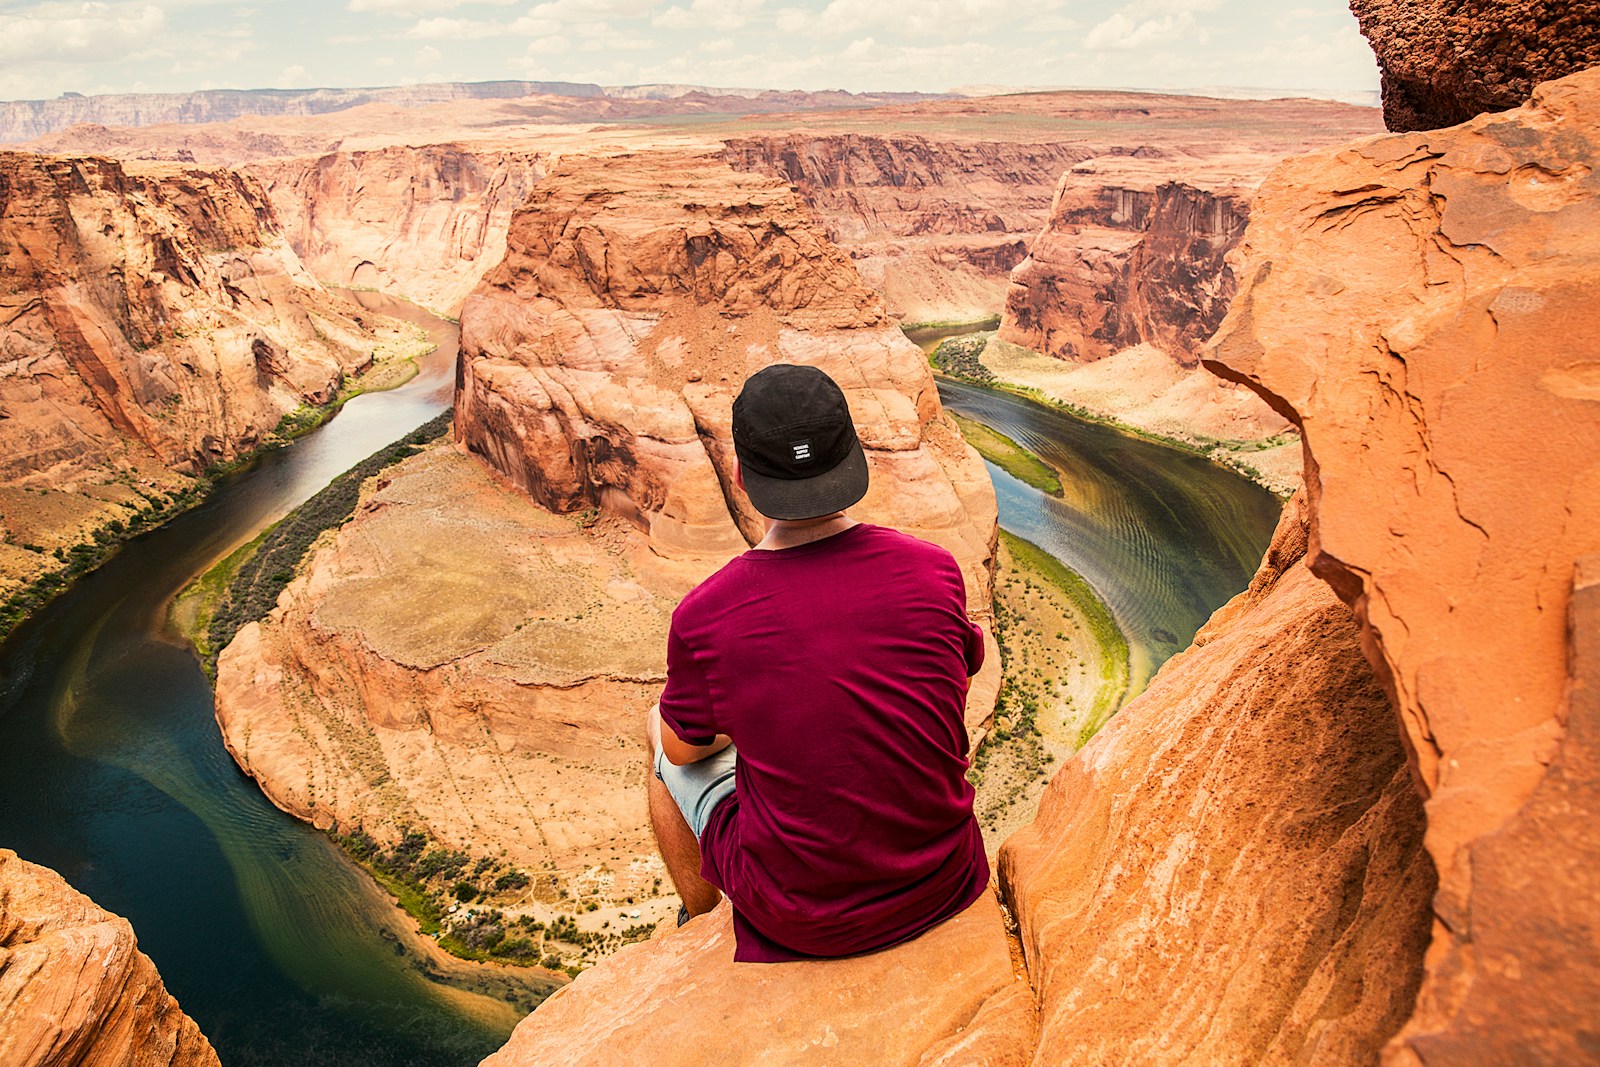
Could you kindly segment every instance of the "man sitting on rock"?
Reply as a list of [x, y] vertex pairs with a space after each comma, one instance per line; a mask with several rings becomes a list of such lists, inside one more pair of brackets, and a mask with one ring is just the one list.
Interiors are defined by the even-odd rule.
[[984, 893], [989, 873], [968, 781], [963, 711], [968, 681], [983, 663], [981, 632], [966, 618], [963, 574], [948, 551], [891, 529], [856, 522], [843, 513], [867, 492], [868, 470], [842, 391], [814, 366], [773, 365], [750, 377], [732, 409], [739, 484], [768, 522], [764, 540], [704, 581], [675, 609], [669, 634], [667, 683], [648, 725], [655, 773], [649, 784], [651, 821], [670, 875], [685, 905], [679, 920], [711, 910], [725, 891], [733, 903], [737, 961], [761, 962], [860, 954], [904, 942], [962, 911]]

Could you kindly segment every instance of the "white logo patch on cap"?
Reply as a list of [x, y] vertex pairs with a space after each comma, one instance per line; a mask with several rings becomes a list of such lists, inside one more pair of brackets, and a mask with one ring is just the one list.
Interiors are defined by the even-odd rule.
[[791, 442], [790, 446], [793, 452], [794, 459], [797, 463], [811, 460], [811, 445], [810, 441], [802, 441], [798, 442]]

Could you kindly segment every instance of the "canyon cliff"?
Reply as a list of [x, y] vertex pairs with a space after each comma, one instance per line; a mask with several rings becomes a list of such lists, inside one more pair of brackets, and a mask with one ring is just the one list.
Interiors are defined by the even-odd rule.
[[453, 315], [485, 271], [503, 258], [510, 217], [544, 173], [542, 152], [444, 143], [417, 147], [398, 145], [364, 151], [341, 151], [313, 157], [259, 162], [244, 169], [261, 184], [271, 201], [286, 237], [314, 276], [330, 283], [393, 293]]
[[0, 849], [0, 1021], [0, 1062], [13, 1067], [217, 1067], [218, 1057], [205, 1037], [164, 987], [152, 961], [139, 950], [128, 921], [102, 910], [52, 871], [19, 859], [14, 852]]
[[1451, 126], [1483, 113], [1517, 107], [1529, 98], [1536, 84], [1600, 64], [1600, 8], [1591, 0], [1471, 0], [1465, 3], [1439, 0], [1350, 0], [1350, 5], [1379, 62], [1384, 117], [1390, 131], [1402, 132]]
[[1592, 1009], [1600, 1000], [1600, 952], [1591, 933], [1600, 905], [1600, 845], [1594, 693], [1594, 560], [1600, 541], [1600, 182], [1591, 165], [1600, 146], [1600, 70], [1541, 85], [1528, 106], [1448, 130], [1382, 138], [1292, 160], [1264, 188], [1243, 249], [1243, 288], [1208, 357], [1220, 371], [1252, 385], [1303, 430], [1312, 514], [1310, 566], [1357, 610], [1366, 650], [1400, 716], [1415, 781], [1427, 798], [1427, 845], [1440, 874], [1427, 976], [1414, 1017], [1393, 1050], [1393, 1062], [1582, 1062], [1593, 1058]]
[[[946, 545], [964, 567], [972, 615], [988, 625], [996, 531], [995, 499], [982, 463], [943, 415], [927, 364], [786, 186], [732, 170], [713, 155], [657, 153], [563, 162], [512, 218], [506, 255], [463, 306], [455, 433], [460, 448], [439, 446], [398, 465], [371, 486], [356, 516], [312, 557], [266, 621], [246, 627], [219, 659], [217, 712], [230, 750], [281, 807], [320, 826], [362, 827], [383, 838], [412, 826], [451, 846], [490, 849], [611, 901], [649, 897], [654, 919], [671, 913], [644, 819], [642, 721], [664, 678], [665, 631], [672, 607], [689, 588], [759, 536], [759, 519], [732, 482], [730, 404], [745, 375], [776, 360], [817, 364], [835, 376], [849, 398], [872, 469], [873, 487], [857, 512]], [[975, 738], [986, 730], [998, 683], [998, 655], [990, 638], [990, 663], [973, 687], [968, 724]]]
[[99, 524], [165, 503], [163, 496], [212, 465], [236, 459], [261, 444], [289, 411], [332, 400], [348, 376], [372, 365], [380, 324], [330, 295], [306, 272], [279, 231], [260, 185], [236, 173], [164, 164], [125, 164], [101, 158], [72, 159], [0, 152], [0, 507], [8, 535], [2, 562], [13, 579], [55, 565], [45, 554], [85, 539]]
[[[1016, 923], [1034, 1010], [971, 1009], [965, 1063], [1592, 1063], [1592, 1007], [1600, 998], [1593, 916], [1600, 912], [1600, 539], [1600, 401], [1595, 239], [1600, 186], [1589, 165], [1600, 120], [1600, 71], [1541, 86], [1528, 107], [1433, 133], [1373, 138], [1288, 161], [1263, 185], [1239, 251], [1241, 289], [1203, 363], [1256, 390], [1303, 433], [1307, 491], [1291, 501], [1256, 579], [1051, 781], [1035, 821], [1002, 846], [998, 888]], [[741, 1058], [744, 1040], [781, 1010], [729, 969], [723, 921], [714, 914], [598, 965], [528, 1018], [492, 1064], [615, 1063]], [[847, 994], [818, 999], [810, 1031], [786, 1024], [771, 1056], [813, 1062], [938, 1062], [946, 1030], [911, 1019], [909, 1005], [848, 996], [850, 973], [841, 966]], [[956, 958], [929, 936], [886, 952], [885, 972], [947, 976], [983, 955], [975, 948]], [[644, 1050], [637, 1036], [715, 1014], [716, 1032]], [[975, 964], [976, 984], [1010, 1003], [1004, 980]], [[804, 977], [774, 970], [771, 988], [784, 991]], [[635, 995], [671, 979], [674, 997]]]

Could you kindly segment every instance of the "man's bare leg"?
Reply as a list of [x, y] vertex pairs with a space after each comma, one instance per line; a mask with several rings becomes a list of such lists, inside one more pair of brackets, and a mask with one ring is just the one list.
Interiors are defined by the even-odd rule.
[[654, 753], [659, 744], [660, 719], [658, 710], [653, 707], [648, 717], [647, 740], [647, 755], [650, 762], [647, 774], [649, 816], [658, 847], [672, 882], [690, 917], [710, 912], [720, 900], [720, 891], [700, 876], [701, 855], [698, 841], [666, 786], [654, 774]]

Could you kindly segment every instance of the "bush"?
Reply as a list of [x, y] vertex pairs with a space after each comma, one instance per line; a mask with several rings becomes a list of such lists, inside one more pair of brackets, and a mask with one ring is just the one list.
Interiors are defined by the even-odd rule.
[[452, 893], [456, 900], [463, 902], [469, 902], [475, 900], [479, 895], [478, 887], [470, 881], [463, 880], [458, 882], [453, 886]]
[[493, 884], [494, 891], [501, 892], [524, 889], [530, 884], [530, 879], [525, 873], [513, 870], [498, 877]]

